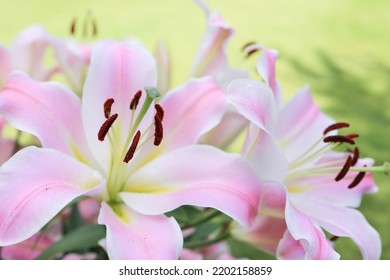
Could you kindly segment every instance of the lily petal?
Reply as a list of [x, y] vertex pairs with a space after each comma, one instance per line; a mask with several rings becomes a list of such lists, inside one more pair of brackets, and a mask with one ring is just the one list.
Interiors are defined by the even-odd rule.
[[0, 205], [0, 246], [4, 246], [14, 244], [22, 241], [30, 237], [37, 232], [71, 201], [78, 196], [86, 194], [91, 191], [95, 191], [105, 184], [98, 176], [95, 171], [76, 160], [64, 154], [54, 150], [32, 147], [28, 147], [15, 154], [12, 158], [2, 165], [0, 172], [0, 199], [2, 202]]
[[207, 133], [202, 137], [200, 142], [203, 143], [218, 147], [223, 150], [226, 150], [240, 135], [245, 129], [248, 125], [248, 121], [239, 114], [232, 106], [228, 106], [228, 108], [217, 126]]
[[48, 80], [52, 71], [52, 70], [44, 68], [44, 58], [46, 50], [49, 45], [49, 35], [46, 30], [42, 25], [34, 25], [24, 30], [16, 37], [10, 50], [11, 54], [10, 53], [14, 71], [15, 70], [22, 71], [29, 74], [32, 77], [37, 80], [42, 81]]
[[133, 174], [124, 192], [120, 194], [123, 201], [137, 211], [144, 214], [161, 214], [172, 210], [182, 205], [191, 205], [216, 208], [235, 219], [242, 224], [249, 225], [257, 214], [260, 193], [260, 186], [257, 177], [239, 156], [225, 153], [210, 146], [190, 146], [173, 151], [162, 156], [151, 162]]
[[58, 83], [54, 82], [39, 82], [32, 79], [22, 73], [19, 72], [12, 75], [0, 96], [0, 111], [11, 125], [18, 129], [32, 134], [38, 137], [44, 148], [53, 148], [69, 155], [72, 155], [81, 161], [90, 164], [92, 160], [84, 135], [81, 119], [81, 106], [80, 101], [75, 94], [65, 87]]
[[232, 27], [225, 22], [219, 13], [211, 13], [205, 4], [198, 0], [198, 2], [205, 12], [207, 19], [207, 26], [206, 31], [202, 39], [197, 55], [196, 55], [191, 76], [200, 77], [207, 75], [211, 75], [224, 68], [227, 66], [226, 45], [228, 40], [234, 33]]
[[299, 210], [287, 200], [286, 203], [286, 208], [285, 217], [288, 230], [293, 238], [297, 242], [293, 243], [290, 238], [285, 239], [285, 244], [282, 240], [279, 248], [278, 249], [278, 256], [281, 258], [289, 258], [293, 256], [289, 251], [292, 250], [296, 252], [297, 246], [301, 246], [305, 255], [299, 257], [306, 259], [338, 259], [340, 256], [333, 248], [330, 242], [320, 228], [313, 223], [304, 213]]
[[165, 112], [163, 124], [164, 128], [164, 136], [163, 145], [172, 149], [176, 149], [188, 145], [195, 144], [202, 135], [217, 125], [220, 121], [226, 109], [226, 100], [225, 95], [209, 76], [201, 79], [192, 79], [184, 85], [167, 93], [166, 97], [160, 102]]
[[[289, 161], [290, 162], [304, 154], [306, 150], [323, 137], [323, 131], [330, 125], [335, 123], [335, 121], [320, 111], [318, 107], [313, 101], [309, 87], [305, 86], [297, 92], [281, 110], [279, 116], [275, 132], [275, 136], [278, 140]], [[319, 143], [316, 148], [319, 149], [325, 145], [325, 143]]]
[[238, 79], [231, 82], [228, 87], [228, 97], [230, 102], [237, 110], [241, 114], [250, 121], [257, 125], [260, 128], [266, 131], [272, 131], [276, 121], [277, 114], [277, 110], [274, 97], [270, 88], [265, 84], [257, 81], [246, 79]]
[[195, 0], [200, 7], [204, 12], [207, 19], [207, 26], [194, 61], [191, 74], [192, 77], [200, 77], [209, 75], [213, 77], [213, 78], [221, 88], [226, 89], [229, 82], [234, 79], [241, 78], [247, 78], [248, 76], [247, 72], [237, 68], [233, 68], [229, 66], [226, 50], [227, 44], [230, 38], [234, 33], [233, 28], [225, 22], [220, 14], [216, 12], [212, 12], [204, 2], [199, 0]]
[[135, 260], [148, 259], [178, 259], [183, 245], [183, 239], [180, 228], [174, 218], [168, 218], [163, 215], [142, 215], [132, 210], [124, 205], [120, 206], [116, 206], [117, 211], [121, 213], [121, 218], [103, 201], [101, 210], [99, 215], [98, 222], [105, 225], [107, 230], [106, 239], [107, 252], [110, 259], [131, 259]]
[[276, 79], [276, 61], [278, 57], [278, 53], [276, 50], [268, 49], [261, 47], [261, 54], [258, 60], [257, 65], [257, 71], [268, 85], [269, 85], [273, 92], [276, 100], [280, 105], [282, 101], [282, 95], [279, 82]]
[[68, 39], [56, 38], [51, 38], [50, 43], [53, 48], [60, 69], [67, 79], [72, 88], [77, 94], [81, 95], [88, 67], [90, 61], [91, 51], [92, 46], [88, 45], [82, 45], [72, 40]]
[[337, 206], [330, 203], [326, 203], [323, 201], [317, 201], [314, 199], [306, 199], [303, 201], [299, 201], [294, 197], [294, 202], [300, 210], [305, 212], [310, 218], [312, 220], [330, 233], [336, 236], [351, 238], [358, 246], [361, 252], [363, 259], [379, 259], [381, 254], [381, 241], [378, 232], [370, 225], [359, 211], [351, 208]]
[[103, 106], [105, 101], [109, 98], [113, 98], [115, 101], [112, 107], [112, 112], [119, 115], [117, 123], [119, 126], [119, 132], [125, 132], [118, 136], [119, 141], [123, 142], [129, 132], [129, 128], [131, 113], [129, 106], [132, 99], [138, 90], [143, 90], [145, 86], [155, 86], [157, 78], [156, 65], [153, 56], [137, 41], [127, 41], [118, 43], [113, 41], [105, 41], [96, 44], [92, 51], [91, 60], [88, 74], [84, 86], [82, 105], [82, 116], [88, 142], [95, 157], [101, 165], [108, 168], [110, 149], [109, 141], [100, 142], [97, 137], [99, 129], [106, 119], [104, 115]]
[[243, 149], [241, 153], [253, 167], [262, 181], [270, 181], [281, 182], [283, 181], [288, 169], [288, 162], [283, 152], [277, 144], [273, 136], [252, 123], [249, 127]]
[[233, 232], [234, 237], [252, 244], [258, 248], [274, 255], [276, 255], [277, 248], [280, 240], [282, 239], [283, 235], [286, 230], [286, 225], [284, 219], [281, 219], [267, 216], [259, 215], [256, 219], [254, 223], [249, 229], [240, 227], [236, 227]]

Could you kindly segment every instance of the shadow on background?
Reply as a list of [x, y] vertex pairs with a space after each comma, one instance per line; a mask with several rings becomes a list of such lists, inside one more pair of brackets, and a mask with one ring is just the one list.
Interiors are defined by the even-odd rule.
[[[351, 126], [348, 131], [361, 134], [357, 143], [363, 157], [373, 157], [377, 165], [381, 165], [385, 161], [390, 161], [390, 66], [378, 61], [370, 60], [361, 64], [353, 61], [348, 62], [348, 67], [342, 66], [343, 61], [336, 61], [324, 52], [317, 52], [321, 69], [310, 67], [291, 57], [286, 58], [287, 62], [291, 64], [299, 74], [305, 76], [305, 80], [310, 81], [313, 94], [326, 101], [320, 106], [323, 110], [338, 121], [350, 122]], [[390, 176], [383, 174], [374, 174], [379, 190], [378, 194], [368, 195], [364, 198], [361, 210], [368, 220], [381, 235], [383, 245], [382, 254], [382, 259], [390, 259]], [[349, 240], [343, 238], [336, 242], [336, 247], [342, 254], [342, 259], [352, 259], [361, 258], [358, 248]]]

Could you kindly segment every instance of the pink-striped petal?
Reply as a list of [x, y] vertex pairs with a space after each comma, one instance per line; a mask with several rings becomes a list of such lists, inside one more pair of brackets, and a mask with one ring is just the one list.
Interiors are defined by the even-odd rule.
[[86, 141], [81, 120], [81, 106], [80, 101], [77, 96], [65, 87], [58, 83], [52, 82], [38, 82], [21, 73], [15, 73], [10, 79], [0, 95], [0, 111], [11, 125], [18, 129], [32, 134], [38, 137], [44, 147], [58, 150], [66, 154], [71, 155], [88, 164], [92, 164], [93, 160], [90, 154]]
[[202, 135], [217, 125], [220, 121], [226, 109], [226, 100], [225, 95], [218, 86], [214, 83], [212, 79], [207, 77], [199, 79], [192, 79], [184, 85], [169, 92], [160, 103], [165, 112], [163, 123], [164, 131], [163, 147], [164, 146], [170, 149], [175, 149], [196, 143]]
[[273, 136], [252, 123], [249, 127], [243, 149], [241, 153], [253, 167], [262, 181], [268, 181], [283, 182], [288, 169], [288, 162], [282, 150], [278, 146]]
[[286, 230], [286, 225], [284, 219], [276, 218], [260, 214], [256, 219], [253, 225], [249, 229], [240, 227], [235, 228], [233, 231], [233, 236], [237, 239], [242, 240], [251, 244], [255, 246], [260, 249], [270, 253], [276, 255], [277, 248], [280, 240], [282, 239], [283, 235]]
[[[111, 41], [104, 41], [96, 44], [92, 51], [90, 66], [84, 86], [82, 105], [83, 121], [88, 142], [95, 157], [101, 165], [108, 169], [110, 150], [109, 140], [102, 142], [98, 140], [97, 134], [100, 128], [106, 119], [104, 114], [103, 107], [106, 100], [112, 97], [115, 101], [111, 110], [112, 114], [116, 113], [119, 115], [116, 125], [118, 129], [116, 137], [117, 145], [120, 145], [120, 140], [123, 144], [129, 132], [131, 113], [129, 106], [132, 99], [138, 90], [143, 90], [145, 86], [155, 86], [157, 77], [156, 66], [153, 56], [137, 41], [128, 41], [119, 43]], [[154, 119], [152, 114], [148, 124]], [[143, 99], [146, 93], [143, 92]], [[137, 108], [137, 112], [141, 109]]]
[[33, 25], [23, 31], [16, 37], [10, 50], [12, 65], [13, 70], [23, 71], [35, 79], [41, 81], [45, 81], [49, 79], [52, 69], [49, 69], [44, 66], [45, 53], [49, 45], [49, 39], [50, 37], [45, 28], [41, 25]]
[[276, 61], [278, 57], [278, 53], [276, 50], [268, 49], [261, 47], [261, 54], [258, 60], [257, 65], [257, 70], [267, 84], [269, 85], [273, 92], [276, 100], [280, 105], [282, 101], [282, 95], [279, 83], [276, 79]]
[[96, 191], [106, 184], [99, 178], [98, 173], [76, 160], [64, 154], [54, 150], [32, 147], [28, 147], [15, 154], [11, 159], [2, 165], [0, 172], [0, 213], [0, 246], [4, 246], [14, 244], [22, 241], [30, 237], [39, 230], [70, 202], [75, 198], [91, 191]]
[[[290, 162], [302, 156], [308, 148], [309, 148], [323, 137], [323, 131], [330, 125], [335, 123], [335, 121], [320, 111], [319, 107], [313, 101], [309, 87], [307, 86], [299, 90], [295, 95], [281, 110], [279, 115], [275, 132], [275, 136]], [[316, 146], [316, 150], [322, 148], [326, 143], [320, 143]]]
[[245, 225], [250, 225], [257, 214], [260, 192], [260, 184], [256, 175], [239, 156], [225, 153], [210, 146], [200, 146], [190, 146], [167, 153], [146, 165], [130, 177], [125, 192], [119, 194], [125, 203], [137, 211], [146, 214], [161, 214], [172, 210], [182, 205], [192, 205], [216, 208]]
[[75, 41], [69, 39], [55, 38], [51, 38], [50, 43], [53, 48], [54, 52], [59, 68], [60, 72], [65, 76], [71, 87], [77, 94], [81, 95], [89, 64], [91, 55], [92, 46], [85, 44], [80, 44]]
[[248, 120], [242, 117], [232, 106], [228, 106], [228, 108], [222, 118], [220, 122], [217, 126], [207, 133], [202, 137], [200, 142], [203, 143], [218, 147], [219, 148], [225, 150], [235, 141], [245, 129], [248, 125]]
[[207, 24], [206, 31], [201, 41], [198, 52], [195, 58], [191, 76], [198, 77], [215, 74], [222, 69], [223, 70], [227, 65], [226, 45], [229, 39], [234, 34], [233, 28], [225, 22], [219, 13], [212, 13], [205, 4], [200, 1], [198, 1], [201, 7], [205, 12], [207, 19]]
[[101, 210], [99, 215], [98, 222], [106, 226], [106, 242], [107, 252], [110, 259], [124, 259], [141, 260], [146, 259], [150, 260], [177, 259], [179, 258], [183, 243], [183, 239], [180, 228], [176, 221], [172, 218], [168, 218], [163, 215], [143, 215], [138, 213], [123, 205], [119, 205], [115, 206], [116, 212], [107, 204], [103, 201]]
[[276, 122], [277, 114], [277, 110], [272, 92], [266, 84], [257, 81], [246, 79], [238, 79], [231, 82], [228, 87], [228, 95], [230, 103], [235, 107], [237, 111], [250, 121], [257, 125], [260, 128], [267, 131], [272, 131]]
[[372, 227], [358, 210], [350, 208], [338, 206], [328, 202], [320, 201], [313, 199], [299, 199], [295, 197], [294, 199], [294, 203], [300, 211], [304, 212], [314, 222], [335, 236], [348, 237], [354, 241], [360, 249], [363, 259], [379, 259], [381, 254], [381, 240], [377, 231]]
[[[278, 258], [287, 259], [298, 256], [303, 259], [321, 260], [324, 259], [338, 259], [339, 255], [333, 248], [331, 242], [327, 239], [325, 235], [318, 225], [314, 224], [309, 217], [299, 210], [291, 203], [287, 199], [286, 204], [285, 218], [288, 230], [292, 238], [297, 241], [292, 243], [291, 237], [281, 241], [280, 246], [278, 249]], [[299, 253], [297, 255], [297, 249]]]

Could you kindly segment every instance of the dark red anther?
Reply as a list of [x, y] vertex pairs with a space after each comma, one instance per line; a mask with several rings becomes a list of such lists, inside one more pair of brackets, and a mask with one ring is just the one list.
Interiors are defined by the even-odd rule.
[[131, 101], [130, 106], [129, 106], [131, 110], [136, 110], [137, 107], [139, 103], [139, 101], [142, 95], [142, 90], [138, 90]]
[[[366, 173], [367, 172], [361, 171], [363, 172], [359, 172], [358, 174], [351, 183], [348, 187], [349, 189], [353, 188], [359, 184], [363, 179]], [[366, 167], [366, 165], [363, 166]]]
[[133, 157], [139, 142], [141, 136], [141, 132], [138, 130], [133, 139], [128, 151], [125, 156], [124, 160], [122, 160], [126, 163], [128, 163]]
[[110, 116], [112, 106], [114, 102], [114, 99], [112, 98], [110, 98], [106, 100], [104, 104], [104, 114], [106, 118], [109, 118]]
[[251, 55], [259, 51], [261, 49], [251, 49], [253, 50], [249, 50], [246, 55], [246, 58], [250, 57]]
[[352, 160], [353, 160], [351, 156], [348, 156], [348, 157], [343, 167], [335, 178], [335, 182], [336, 180], [337, 182], [344, 178], [347, 173], [349, 170], [349, 169], [352, 165]]
[[156, 115], [154, 119], [155, 121], [155, 126], [154, 141], [154, 145], [157, 146], [162, 142], [163, 136], [163, 128], [161, 120], [159, 119], [157, 115]]
[[118, 114], [114, 114], [108, 118], [102, 125], [99, 130], [98, 135], [98, 140], [103, 141], [104, 141], [105, 137], [107, 134], [109, 130], [117, 118], [118, 116]]
[[252, 45], [256, 44], [256, 42], [249, 42], [245, 44], [244, 44], [242, 48], [242, 52], [243, 51], [248, 47]]
[[345, 136], [351, 139], [358, 138], [359, 136], [359, 134], [353, 133], [354, 134], [349, 134]]
[[246, 55], [246, 58], [250, 57], [251, 55], [259, 51], [259, 49], [251, 49], [253, 50], [249, 50]]
[[70, 30], [70, 34], [73, 35], [75, 34], [76, 28], [76, 18], [73, 18], [72, 22], [71, 23]]
[[331, 142], [336, 143], [344, 143], [355, 144], [355, 141], [352, 139], [348, 137], [340, 135], [334, 135], [332, 136], [328, 136], [323, 139], [324, 142], [327, 143]]
[[163, 121], [164, 115], [164, 111], [162, 107], [160, 106], [162, 105], [156, 104], [155, 103], [156, 115], [154, 116], [158, 117], [158, 118], [160, 121], [161, 122]]
[[336, 123], [329, 126], [324, 130], [323, 134], [325, 135], [329, 132], [334, 130], [342, 128], [349, 127], [349, 124], [344, 122], [338, 122], [340, 123]]
[[353, 156], [351, 166], [354, 166], [357, 162], [359, 158], [360, 154], [360, 152], [358, 148], [356, 146], [353, 152]]
[[339, 239], [341, 237], [337, 236], [334, 236], [333, 234], [332, 238], [331, 236], [329, 240], [333, 242]]
[[94, 38], [96, 38], [98, 33], [98, 30], [96, 21], [93, 17], [92, 22], [92, 34]]

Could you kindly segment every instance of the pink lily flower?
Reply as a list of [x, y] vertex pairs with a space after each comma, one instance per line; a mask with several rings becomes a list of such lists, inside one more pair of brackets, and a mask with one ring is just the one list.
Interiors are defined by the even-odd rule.
[[[339, 255], [333, 248], [333, 241], [342, 236], [350, 237], [358, 246], [364, 259], [379, 259], [381, 252], [381, 243], [379, 235], [373, 227], [369, 224], [358, 210], [363, 194], [376, 192], [377, 188], [370, 172], [379, 168], [369, 168], [374, 164], [372, 159], [360, 159], [357, 147], [345, 153], [336, 153], [331, 150], [342, 143], [353, 145], [358, 134], [337, 135], [336, 130], [348, 127], [347, 123], [337, 123], [321, 111], [313, 101], [308, 86], [302, 89], [287, 103], [283, 105], [279, 82], [276, 80], [275, 67], [278, 52], [254, 45], [250, 47], [263, 50], [257, 64], [258, 73], [263, 77], [265, 84], [249, 80], [238, 80], [231, 83], [229, 90], [231, 104], [251, 123], [248, 129], [247, 137], [242, 152], [257, 170], [263, 181], [259, 215], [254, 225], [250, 230], [238, 229], [236, 235], [281, 258], [314, 259], [338, 259]], [[329, 239], [325, 235], [323, 229], [335, 236]], [[380, 170], [388, 170], [389, 166], [385, 165]]]
[[[231, 67], [229, 64], [226, 50], [228, 42], [234, 33], [234, 29], [226, 22], [218, 12], [212, 12], [206, 4], [200, 0], [194, 0], [204, 12], [207, 20], [206, 30], [201, 40], [199, 48], [192, 67], [191, 76], [196, 77], [210, 76], [214, 79], [221, 89], [226, 90], [229, 83], [235, 79], [248, 77], [247, 71]], [[247, 121], [240, 116], [230, 105], [226, 111], [219, 125], [217, 126], [202, 138], [202, 142], [224, 149], [241, 133], [247, 124]]]
[[101, 201], [98, 223], [106, 225], [106, 241], [108, 256], [112, 259], [175, 259], [179, 257], [183, 241], [180, 228], [173, 217], [168, 218], [163, 214], [185, 204], [215, 208], [225, 213], [244, 225], [249, 225], [257, 214], [259, 189], [257, 177], [239, 156], [225, 153], [210, 146], [196, 144], [200, 136], [215, 126], [220, 120], [226, 105], [224, 95], [210, 78], [194, 79], [182, 86], [171, 91], [152, 109], [151, 105], [159, 94], [153, 87], [156, 83], [156, 66], [152, 55], [136, 42], [125, 42], [117, 43], [108, 41], [97, 44], [94, 48], [81, 100], [67, 88], [55, 82], [37, 82], [22, 74], [13, 74], [0, 96], [0, 111], [14, 127], [38, 136], [44, 148], [27, 147], [16, 154], [0, 168], [0, 246], [18, 243], [32, 236], [72, 200], [82, 195], [89, 196]]
[[58, 74], [62, 74], [66, 79], [70, 86], [73, 91], [79, 95], [82, 93], [83, 87], [86, 77], [88, 68], [90, 61], [91, 56], [92, 44], [83, 44], [71, 39], [55, 38], [51, 38], [50, 43], [54, 51], [55, 58], [58, 65]]
[[[337, 237], [349, 237], [358, 245], [364, 259], [379, 259], [381, 252], [381, 243], [379, 235], [356, 208], [360, 205], [363, 194], [376, 192], [377, 188], [370, 173], [377, 168], [369, 168], [374, 164], [371, 159], [359, 159], [359, 149], [350, 147], [352, 152], [337, 153], [331, 150], [341, 144], [354, 145], [357, 134], [337, 135], [336, 130], [350, 126], [344, 123], [337, 123], [319, 110], [313, 101], [308, 87], [303, 87], [286, 105], [277, 100], [276, 87], [269, 86], [275, 83], [273, 63], [269, 63], [273, 68], [263, 72], [272, 78], [263, 78], [269, 85], [251, 80], [236, 80], [231, 83], [228, 90], [231, 104], [251, 123], [249, 127], [242, 153], [254, 167], [263, 181], [258, 219], [249, 231], [239, 230], [237, 236], [255, 244], [283, 259], [336, 259], [340, 256], [333, 248], [333, 238], [328, 239], [325, 235], [324, 230]], [[386, 171], [389, 166], [382, 166], [381, 170]], [[267, 219], [262, 215], [271, 216]]]
[[15, 39], [11, 47], [0, 46], [0, 87], [2, 87], [6, 82], [9, 75], [12, 71], [18, 70], [27, 73], [35, 79], [42, 81], [48, 80], [54, 73], [55, 69], [50, 69], [44, 66], [44, 58], [46, 50], [49, 45], [49, 36], [45, 28], [39, 25], [34, 25], [22, 31]]
[[192, 69], [191, 76], [196, 77], [208, 76], [209, 75], [213, 77], [221, 87], [225, 89], [230, 81], [236, 78], [244, 78], [249, 75], [245, 71], [230, 67], [228, 63], [228, 59], [226, 51], [226, 47], [230, 37], [234, 34], [234, 30], [229, 24], [225, 22], [221, 15], [217, 12], [212, 12], [204, 2], [200, 0], [194, 0], [203, 10], [207, 19], [207, 25], [205, 33], [200, 43], [200, 46], [196, 55]]

